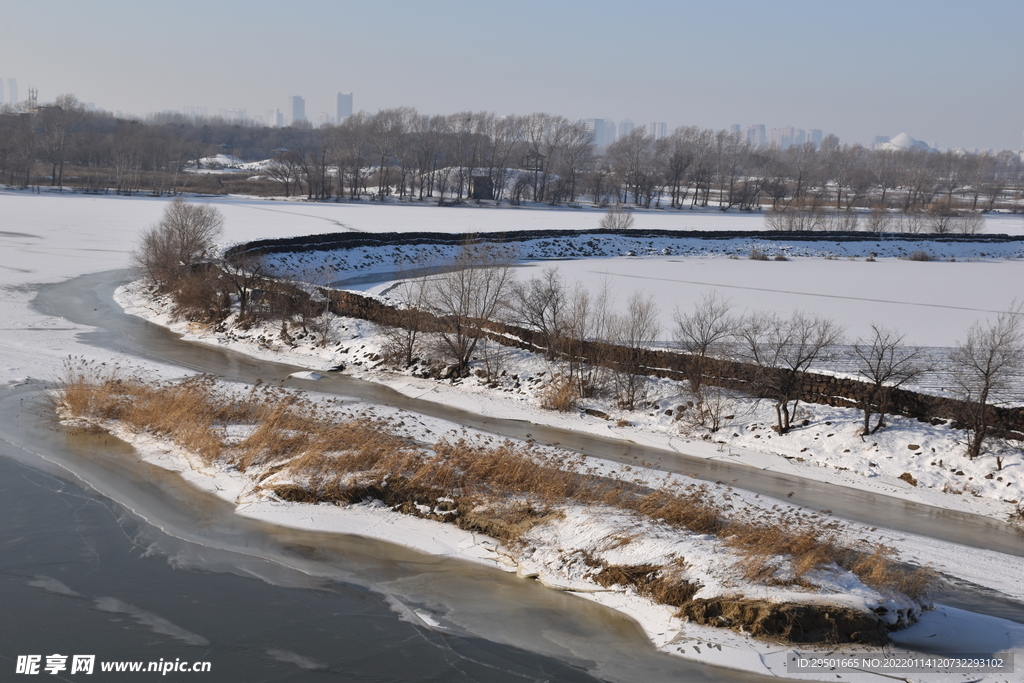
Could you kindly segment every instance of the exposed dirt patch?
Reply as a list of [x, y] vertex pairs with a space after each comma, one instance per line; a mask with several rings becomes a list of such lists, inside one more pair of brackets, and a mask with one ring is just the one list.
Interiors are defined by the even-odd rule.
[[848, 608], [830, 605], [805, 605], [789, 603], [773, 603], [761, 600], [720, 598], [692, 600], [682, 606], [677, 615], [688, 618], [699, 624], [726, 628], [763, 638], [796, 643], [855, 643], [871, 645], [883, 645], [890, 642], [885, 624], [873, 615]]

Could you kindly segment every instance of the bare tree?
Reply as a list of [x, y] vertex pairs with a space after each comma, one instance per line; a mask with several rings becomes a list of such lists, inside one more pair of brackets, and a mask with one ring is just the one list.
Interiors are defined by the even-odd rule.
[[84, 117], [85, 109], [73, 95], [60, 95], [53, 104], [40, 107], [39, 116], [43, 126], [42, 145], [47, 158], [51, 164], [51, 184], [63, 189], [63, 177], [65, 161], [67, 157], [69, 142], [69, 136], [73, 127]]
[[511, 267], [514, 257], [510, 249], [501, 246], [466, 242], [454, 260], [449, 271], [430, 279], [429, 307], [438, 319], [437, 334], [442, 351], [452, 365], [454, 376], [465, 376], [469, 370], [469, 365], [484, 333], [481, 325], [487, 321], [495, 319], [502, 310], [511, 280]]
[[747, 317], [737, 330], [737, 336], [742, 346], [741, 355], [757, 369], [751, 383], [762, 396], [774, 400], [777, 416], [777, 431], [781, 434], [789, 433], [799, 401], [801, 386], [801, 374], [809, 370], [812, 364], [824, 358], [830, 349], [841, 340], [841, 329], [831, 320], [796, 312], [787, 321], [772, 313], [755, 314]]
[[116, 190], [119, 194], [131, 195], [138, 191], [141, 185], [141, 179], [144, 149], [143, 125], [139, 121], [130, 120], [119, 122], [112, 137], [113, 160]]
[[3, 131], [3, 140], [0, 144], [5, 147], [9, 146], [9, 160], [10, 178], [9, 182], [13, 185], [16, 180], [20, 187], [27, 188], [30, 184], [35, 150], [37, 145], [37, 140], [35, 129], [32, 124], [31, 115], [27, 113], [15, 113], [10, 116], [11, 124], [8, 129]]
[[650, 192], [656, 147], [653, 135], [647, 135], [646, 127], [641, 126], [609, 146], [606, 156], [617, 176], [623, 184], [624, 190], [623, 202], [628, 201], [628, 196], [632, 194], [634, 204], [649, 206], [651, 199]]
[[301, 171], [302, 167], [301, 159], [298, 153], [290, 150], [282, 150], [266, 165], [266, 174], [269, 179], [281, 185], [286, 197], [290, 197], [293, 193], [298, 194], [302, 191], [301, 181], [302, 175]]
[[386, 109], [379, 112], [370, 119], [369, 128], [369, 143], [374, 153], [374, 157], [378, 164], [378, 199], [383, 200], [385, 196], [391, 194], [391, 179], [392, 159], [400, 145], [399, 139], [405, 135], [407, 118], [406, 112], [400, 109]]
[[695, 147], [694, 140], [699, 131], [696, 127], [685, 128], [681, 127], [676, 129], [668, 139], [666, 154], [666, 179], [669, 185], [671, 204], [672, 208], [681, 208], [686, 198], [687, 192], [686, 182], [688, 170], [695, 161]]
[[713, 433], [722, 428], [729, 417], [736, 413], [736, 402], [728, 391], [722, 387], [703, 385], [697, 390], [693, 392], [693, 405], [688, 407], [678, 416], [684, 429], [693, 430], [700, 428], [706, 429]]
[[1008, 393], [1019, 380], [1019, 375], [1024, 368], [1024, 303], [1014, 303], [1008, 311], [998, 314], [994, 322], [986, 326], [976, 322], [968, 331], [966, 339], [954, 348], [949, 357], [953, 391], [964, 404], [961, 420], [968, 430], [967, 454], [971, 460], [980, 455], [991, 423], [991, 404], [1005, 400]]
[[[233, 270], [240, 267], [245, 271], [241, 273], [222, 274], [222, 281], [234, 289], [239, 283], [244, 287], [247, 298], [247, 315], [250, 320], [257, 319], [280, 322], [280, 337], [288, 343], [293, 343], [293, 324], [297, 323], [300, 329], [299, 337], [308, 336], [321, 347], [326, 346], [330, 338], [331, 324], [334, 318], [330, 311], [331, 302], [328, 291], [335, 278], [335, 271], [329, 265], [276, 274], [263, 259], [243, 257], [228, 266]], [[250, 280], [246, 287], [246, 280], [250, 274], [258, 276]], [[259, 298], [253, 295], [258, 292]]]
[[613, 230], [626, 230], [631, 228], [634, 222], [634, 218], [631, 212], [622, 208], [620, 204], [617, 203], [610, 206], [600, 222], [600, 227], [604, 229]]
[[207, 204], [190, 204], [178, 197], [168, 204], [159, 223], [142, 233], [140, 243], [131, 255], [132, 264], [151, 281], [163, 289], [171, 288], [179, 277], [187, 272], [211, 251], [222, 232], [224, 218], [219, 210]]
[[268, 278], [269, 274], [265, 259], [261, 255], [243, 254], [235, 257], [222, 259], [217, 263], [222, 273], [221, 277], [236, 296], [239, 307], [239, 320], [247, 322], [259, 317], [259, 312], [252, 309], [250, 305], [254, 292]]
[[574, 396], [581, 398], [591, 397], [600, 392], [605, 386], [608, 373], [602, 358], [596, 357], [597, 349], [607, 348], [597, 344], [609, 341], [612, 333], [612, 316], [610, 310], [612, 296], [609, 281], [605, 278], [595, 295], [580, 283], [576, 285], [565, 309], [565, 337], [560, 341], [566, 365], [564, 373], [572, 382]]
[[737, 319], [731, 314], [732, 304], [715, 292], [703, 296], [700, 302], [694, 304], [693, 313], [683, 314], [677, 306], [673, 316], [675, 324], [673, 336], [682, 349], [693, 357], [691, 363], [690, 382], [691, 390], [696, 392], [700, 389], [706, 369], [708, 355], [716, 350], [722, 350], [734, 336], [737, 326]]
[[617, 372], [612, 376], [616, 389], [616, 400], [619, 406], [627, 410], [634, 410], [646, 400], [649, 381], [647, 368], [643, 362], [643, 355], [655, 341], [660, 331], [658, 320], [659, 313], [652, 295], [645, 296], [640, 292], [636, 292], [628, 299], [626, 313], [615, 316], [613, 322], [613, 337], [620, 348]]
[[539, 334], [549, 360], [554, 360], [559, 351], [557, 341], [564, 333], [565, 322], [564, 318], [568, 295], [564, 281], [556, 267], [545, 268], [540, 278], [535, 277], [525, 282], [519, 281], [513, 282], [510, 287], [509, 308], [514, 323], [536, 330]]
[[557, 189], [551, 198], [552, 203], [563, 201], [574, 203], [579, 193], [579, 180], [584, 167], [590, 160], [593, 154], [593, 134], [587, 131], [582, 121], [565, 125], [564, 133], [559, 143], [555, 170], [558, 175]]
[[407, 368], [411, 366], [420, 353], [424, 337], [428, 329], [427, 317], [421, 313], [429, 308], [430, 282], [427, 276], [432, 268], [428, 253], [424, 253], [419, 258], [399, 264], [398, 282], [388, 295], [399, 302], [385, 324], [390, 323], [385, 332], [384, 357], [390, 364], [401, 368]]
[[[871, 337], [859, 338], [854, 344], [853, 348], [859, 374], [872, 388], [861, 403], [864, 416], [863, 435], [873, 434], [885, 426], [885, 418], [892, 401], [892, 392], [931, 370], [933, 366], [927, 363], [922, 348], [904, 345], [905, 335], [873, 323]], [[877, 413], [877, 422], [872, 426], [871, 421], [872, 415]]]

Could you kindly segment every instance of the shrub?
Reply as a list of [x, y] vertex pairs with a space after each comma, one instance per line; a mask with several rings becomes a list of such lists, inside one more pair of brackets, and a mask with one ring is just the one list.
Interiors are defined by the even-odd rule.
[[762, 261], [766, 261], [770, 260], [766, 252], [759, 248], [752, 248], [749, 255], [749, 260]]
[[618, 203], [610, 206], [600, 222], [600, 227], [606, 229], [619, 230], [623, 230], [631, 228], [634, 222], [634, 218], [631, 212], [622, 208]]
[[218, 285], [217, 277], [218, 271], [214, 268], [199, 268], [183, 275], [173, 285], [172, 297], [174, 302], [174, 316], [188, 320], [204, 323], [213, 323], [224, 319], [227, 315], [231, 300]]
[[880, 207], [874, 207], [870, 213], [866, 222], [866, 230], [873, 233], [892, 232], [894, 229], [894, 219], [887, 209]]

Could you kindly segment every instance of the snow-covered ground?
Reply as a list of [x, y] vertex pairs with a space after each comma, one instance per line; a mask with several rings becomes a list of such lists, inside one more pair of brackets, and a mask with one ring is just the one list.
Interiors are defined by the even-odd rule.
[[[220, 340], [198, 333], [196, 340], [230, 345], [256, 355], [288, 360], [317, 371], [345, 362], [354, 374], [386, 383], [406, 393], [469, 408], [482, 413], [544, 422], [720, 458], [739, 458], [748, 463], [944, 506], [1003, 518], [1009, 505], [1002, 489], [1020, 492], [1019, 453], [1012, 478], [984, 480], [991, 463], [982, 458], [977, 472], [968, 472], [962, 459], [956, 461], [965, 474], [951, 473], [941, 453], [955, 453], [954, 435], [910, 421], [896, 421], [886, 436], [892, 443], [861, 442], [847, 427], [851, 418], [814, 406], [810, 426], [783, 445], [780, 437], [767, 441], [768, 429], [749, 429], [766, 419], [755, 412], [737, 416], [722, 444], [680, 434], [671, 416], [663, 415], [682, 396], [678, 387], [655, 387], [659, 411], [628, 416], [631, 426], [575, 414], [566, 416], [541, 410], [526, 378], [550, 370], [539, 360], [515, 359], [524, 380], [519, 390], [492, 391], [468, 381], [456, 386], [380, 372], [366, 356], [375, 352], [372, 332], [365, 324], [341, 322], [362, 338], [342, 355], [322, 356], [309, 347], [277, 351], [244, 339]], [[28, 377], [54, 379], [68, 354], [109, 362], [109, 354], [79, 343], [75, 337], [87, 328], [41, 314], [28, 306], [38, 284], [123, 266], [141, 230], [159, 219], [166, 199], [54, 195], [0, 191], [0, 313], [6, 320], [0, 331], [0, 383], [19, 383]], [[431, 230], [458, 232], [596, 226], [601, 212], [572, 210], [443, 208], [411, 205], [319, 205], [231, 198], [210, 200], [225, 213], [227, 242], [351, 229], [372, 231]], [[767, 646], [728, 632], [672, 623], [664, 609], [623, 593], [586, 594], [635, 616], [656, 643], [684, 656], [743, 669], [785, 675], [785, 658], [792, 648]], [[478, 540], [448, 525], [401, 518], [380, 511], [286, 505], [268, 502], [248, 504], [243, 511], [275, 522], [373, 535], [416, 547], [432, 538], [422, 550], [470, 557], [481, 554]], [[1014, 557], [891, 532], [856, 528], [856, 534], [896, 545], [904, 557], [1020, 600], [1024, 598], [1024, 562]], [[946, 652], [1024, 652], [1024, 627], [939, 606], [915, 626], [896, 635], [899, 643]], [[661, 213], [637, 216], [638, 227], [710, 229], [761, 229], [761, 217], [708, 213]], [[943, 478], [977, 487], [979, 495], [941, 493]], [[915, 488], [897, 478], [905, 466], [927, 473]], [[920, 675], [917, 680], [978, 680], [979, 676], [950, 675], [944, 678]], [[798, 263], [743, 263], [730, 265], [786, 268]], [[836, 680], [875, 679], [874, 674], [836, 674]], [[197, 472], [183, 475], [206, 486], [211, 479]], [[932, 267], [946, 264], [896, 262], [895, 266]], [[1024, 680], [1022, 672], [984, 680]], [[152, 365], [147, 368], [166, 375], [181, 371]], [[1010, 217], [1004, 223], [1020, 230], [1020, 217]], [[930, 465], [933, 447], [944, 464]], [[886, 264], [850, 263], [851, 269]], [[846, 304], [836, 301], [837, 319]], [[167, 466], [185, 470], [180, 460]]]

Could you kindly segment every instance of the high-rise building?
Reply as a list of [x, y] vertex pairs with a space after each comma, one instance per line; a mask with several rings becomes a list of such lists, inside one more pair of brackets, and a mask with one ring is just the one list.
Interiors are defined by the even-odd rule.
[[747, 129], [747, 143], [754, 148], [764, 148], [767, 144], [766, 128], [764, 124], [751, 124]]
[[630, 134], [635, 128], [634, 122], [629, 119], [624, 119], [619, 122], [618, 129], [618, 138], [622, 138]]
[[4, 89], [3, 85], [2, 78], [0, 78], [0, 106], [1, 108], [4, 103]]
[[19, 102], [17, 81], [16, 78], [8, 78], [8, 88], [9, 102], [13, 105], [17, 105]]
[[656, 141], [667, 137], [667, 124], [664, 122], [652, 122], [648, 128], [648, 134], [652, 135]]
[[810, 132], [810, 143], [811, 141], [816, 149], [820, 149], [822, 143], [823, 137], [821, 129], [812, 129]]
[[616, 126], [614, 121], [609, 119], [585, 119], [583, 122], [587, 131], [593, 135], [593, 142], [596, 147], [606, 147], [612, 144], [616, 138]]
[[350, 92], [346, 93], [338, 92], [336, 96], [336, 122], [339, 124], [347, 117], [352, 115], [353, 111], [353, 94]]
[[732, 124], [730, 127], [730, 133], [737, 141], [741, 140], [741, 124]]
[[802, 129], [795, 129], [793, 133], [792, 146], [803, 146], [807, 140], [806, 130]]
[[305, 102], [303, 97], [297, 95], [291, 97], [292, 115], [292, 125], [306, 121], [305, 106]]
[[790, 126], [778, 128], [769, 130], [768, 135], [768, 144], [782, 150], [788, 149], [793, 143], [794, 129]]

